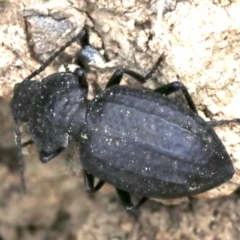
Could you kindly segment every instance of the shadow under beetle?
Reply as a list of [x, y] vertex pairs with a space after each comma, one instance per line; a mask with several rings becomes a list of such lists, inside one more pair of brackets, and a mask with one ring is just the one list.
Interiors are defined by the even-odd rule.
[[[80, 159], [84, 170], [84, 180], [86, 192], [97, 192], [106, 182], [114, 185], [126, 212], [133, 213], [149, 198], [160, 198], [169, 199], [195, 195], [213, 188], [231, 179], [234, 173], [233, 165], [225, 148], [213, 129], [215, 126], [232, 122], [240, 122], [240, 119], [206, 122], [198, 114], [194, 103], [186, 87], [181, 82], [173, 82], [158, 88], [156, 90], [138, 89], [119, 85], [124, 74], [129, 75], [142, 84], [150, 77], [164, 58], [163, 54], [146, 77], [127, 69], [120, 69], [116, 70], [106, 85], [106, 89], [92, 100], [87, 100], [88, 84], [84, 69], [78, 68], [73, 72], [63, 72], [53, 74], [45, 78], [40, 82], [30, 80], [49, 65], [66, 47], [79, 38], [84, 38], [84, 30], [53, 55], [45, 64], [20, 83], [15, 85], [13, 98], [11, 102], [12, 115], [15, 121], [15, 129], [19, 151], [19, 160], [22, 161], [21, 144], [21, 136], [18, 126], [19, 122], [26, 122], [32, 140], [39, 149], [40, 160], [45, 163], [55, 157], [68, 146], [70, 139], [75, 139], [79, 144]], [[188, 106], [166, 97], [178, 90], [182, 91]], [[135, 207], [131, 200], [132, 193], [143, 197]], [[94, 177], [101, 180], [94, 186]]]

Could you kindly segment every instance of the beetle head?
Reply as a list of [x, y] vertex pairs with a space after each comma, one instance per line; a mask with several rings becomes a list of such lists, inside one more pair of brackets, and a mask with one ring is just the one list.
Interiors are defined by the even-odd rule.
[[[85, 116], [87, 101], [87, 89], [88, 87], [86, 82], [85, 75], [82, 75], [80, 70], [71, 73], [69, 72], [55, 73], [42, 80], [39, 92], [36, 97], [30, 113], [30, 117], [28, 123], [28, 128], [32, 138], [37, 147], [46, 153], [51, 153], [68, 146], [69, 136], [77, 135], [80, 128], [85, 122]], [[85, 74], [83, 70], [82, 74]]]

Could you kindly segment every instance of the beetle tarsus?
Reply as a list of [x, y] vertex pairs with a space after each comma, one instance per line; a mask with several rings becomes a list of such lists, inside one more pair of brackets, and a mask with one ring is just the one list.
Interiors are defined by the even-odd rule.
[[89, 173], [85, 170], [83, 171], [84, 179], [84, 183], [85, 191], [89, 193], [94, 193], [101, 189], [102, 187], [105, 183], [104, 181], [100, 180], [99, 181], [94, 188], [94, 179], [95, 179], [93, 175]]
[[144, 204], [148, 199], [149, 198], [143, 197], [135, 207], [132, 202], [130, 193], [124, 190], [116, 188], [116, 190], [118, 194], [120, 200], [126, 212], [137, 218], [139, 215], [139, 210], [140, 206]]
[[236, 119], [221, 120], [217, 120], [209, 121], [206, 122], [209, 126], [214, 127], [225, 125], [232, 123], [240, 123], [240, 119], [236, 118]]

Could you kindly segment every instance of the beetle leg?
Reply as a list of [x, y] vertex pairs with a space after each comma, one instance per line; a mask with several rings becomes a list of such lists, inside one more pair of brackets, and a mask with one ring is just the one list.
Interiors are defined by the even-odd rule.
[[189, 196], [188, 199], [189, 200], [188, 202], [188, 206], [189, 212], [190, 210], [193, 214], [194, 212], [194, 206], [196, 202], [196, 198], [194, 198], [191, 196]]
[[94, 176], [86, 171], [85, 169], [83, 173], [84, 175], [84, 183], [85, 191], [91, 193], [97, 192], [97, 191], [101, 189], [101, 187], [106, 183], [102, 180], [99, 180], [99, 181], [95, 187], [94, 186]]
[[76, 68], [74, 71], [74, 73], [77, 77], [79, 82], [79, 86], [82, 88], [87, 90], [86, 96], [87, 95], [89, 86], [88, 87], [88, 83], [86, 75], [85, 70], [80, 68]]
[[86, 27], [85, 25], [83, 29], [85, 33], [82, 37], [78, 38], [80, 39], [80, 44], [82, 48], [83, 48], [90, 45], [89, 38], [89, 33], [87, 28]]
[[240, 119], [236, 118], [238, 119], [223, 120], [220, 120], [216, 121], [218, 120], [212, 121], [206, 121], [206, 123], [212, 127], [220, 126], [222, 125], [226, 125], [230, 123], [240, 123]]
[[163, 95], [168, 95], [175, 92], [179, 90], [181, 90], [191, 110], [192, 109], [196, 114], [197, 112], [197, 110], [193, 100], [187, 89], [181, 82], [177, 81], [170, 83], [160, 87], [154, 90], [154, 91]]
[[22, 149], [23, 148], [31, 144], [34, 144], [33, 140], [29, 140], [21, 144]]
[[135, 216], [139, 215], [138, 214], [138, 212], [137, 212], [140, 206], [145, 203], [148, 199], [149, 198], [143, 197], [136, 206], [133, 206], [133, 204], [129, 192], [116, 188], [118, 195], [123, 206], [126, 211], [127, 212]]
[[133, 205], [132, 200], [131, 202], [131, 197], [129, 193], [129, 192], [116, 188], [116, 190], [120, 199], [121, 202], [123, 206], [126, 211], [127, 212], [133, 215], [136, 215], [136, 210], [137, 210]]
[[149, 199], [146, 197], [142, 197], [136, 206], [136, 208], [140, 208], [140, 206], [141, 206]]
[[112, 76], [109, 80], [106, 86], [106, 88], [108, 88], [114, 85], [119, 85], [121, 81], [124, 74], [127, 74], [136, 79], [138, 82], [143, 83], [145, 82], [145, 76], [142, 75], [138, 73], [131, 70], [125, 69], [119, 69], [115, 71]]
[[123, 74], [127, 74], [132, 77], [136, 80], [141, 83], [145, 83], [147, 79], [151, 78], [152, 74], [156, 71], [157, 67], [158, 67], [165, 57], [163, 53], [158, 59], [157, 61], [149, 72], [144, 76], [134, 71], [127, 69], [119, 69], [114, 72], [112, 76], [109, 80], [106, 86], [106, 88], [110, 88], [108, 87], [115, 85], [119, 85], [122, 79], [123, 75]]
[[57, 149], [57, 150], [53, 152], [47, 153], [41, 150], [40, 151], [39, 156], [40, 154], [40, 161], [43, 163], [45, 163], [49, 161], [56, 156], [62, 152], [65, 148], [61, 148]]

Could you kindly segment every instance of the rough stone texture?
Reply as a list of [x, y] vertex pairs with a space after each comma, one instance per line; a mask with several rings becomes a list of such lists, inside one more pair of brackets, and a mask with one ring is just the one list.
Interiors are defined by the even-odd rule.
[[[39, 66], [41, 61], [74, 35], [85, 23], [91, 28], [90, 39], [94, 46], [100, 48], [104, 45], [110, 60], [117, 60], [116, 67], [121, 66], [137, 70], [146, 74], [163, 50], [167, 56], [162, 69], [162, 76], [157, 75], [145, 85], [152, 88], [164, 83], [180, 79], [188, 88], [194, 99], [201, 115], [205, 118], [224, 119], [240, 117], [239, 101], [240, 77], [239, 35], [240, 31], [240, 1], [196, 1], [180, 1], [174, 11], [159, 16], [159, 4], [165, 1], [104, 0], [98, 1], [91, 0], [85, 1], [74, 0], [70, 1], [30, 1], [2, 0], [0, 4], [1, 17], [0, 22], [0, 94], [5, 100], [1, 99], [0, 127], [0, 178], [1, 182], [0, 195], [0, 234], [6, 239], [119, 239], [123, 240], [128, 239], [140, 240], [149, 239], [223, 239], [238, 239], [240, 231], [240, 200], [236, 194], [222, 198], [219, 196], [228, 195], [236, 189], [240, 182], [240, 147], [239, 126], [235, 125], [220, 127], [216, 130], [232, 158], [236, 172], [232, 180], [218, 188], [200, 195], [198, 200], [189, 203], [185, 202], [177, 206], [164, 206], [159, 203], [151, 202], [142, 208], [141, 218], [136, 222], [122, 210], [116, 195], [110, 186], [106, 186], [99, 193], [89, 197], [83, 190], [82, 177], [75, 144], [58, 158], [45, 165], [41, 164], [38, 159], [36, 147], [32, 146], [24, 150], [28, 195], [22, 197], [17, 169], [16, 151], [13, 139], [13, 126], [6, 104], [10, 100], [14, 84], [20, 81]], [[92, 94], [105, 86], [114, 69], [94, 70], [89, 76]], [[40, 79], [59, 68], [60, 64], [74, 54], [79, 45], [75, 44], [70, 50], [37, 78]], [[129, 79], [127, 84], [136, 84]], [[163, 201], [167, 204], [179, 202]], [[179, 203], [186, 200], [180, 198]], [[206, 198], [220, 198], [211, 200]], [[71, 170], [66, 170], [65, 165]]]

